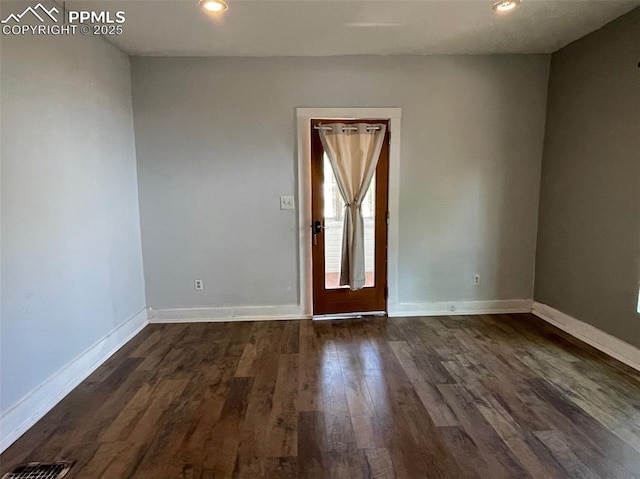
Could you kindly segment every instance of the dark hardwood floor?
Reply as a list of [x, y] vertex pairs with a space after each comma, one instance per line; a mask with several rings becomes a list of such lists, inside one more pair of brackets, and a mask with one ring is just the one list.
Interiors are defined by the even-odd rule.
[[640, 478], [640, 374], [527, 314], [428, 318], [171, 325], [150, 325], [85, 381], [0, 457], [2, 474], [22, 462], [70, 459], [77, 461], [67, 478], [85, 479], [164, 478], [417, 478]]

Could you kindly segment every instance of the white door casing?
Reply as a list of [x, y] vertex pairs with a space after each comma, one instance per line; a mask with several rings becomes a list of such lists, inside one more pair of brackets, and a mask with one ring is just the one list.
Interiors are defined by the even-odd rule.
[[391, 133], [389, 156], [389, 212], [387, 264], [387, 280], [388, 290], [387, 311], [389, 315], [394, 315], [398, 307], [399, 218], [401, 113], [401, 108], [296, 108], [298, 157], [297, 167], [298, 187], [299, 273], [299, 294], [301, 311], [306, 318], [312, 315], [312, 290], [311, 223], [311, 148], [310, 123], [312, 119], [388, 119], [390, 123], [389, 129]]

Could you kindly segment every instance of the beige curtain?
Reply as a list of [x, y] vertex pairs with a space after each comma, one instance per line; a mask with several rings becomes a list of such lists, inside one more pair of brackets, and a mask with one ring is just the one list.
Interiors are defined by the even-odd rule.
[[363, 289], [365, 283], [364, 236], [364, 222], [361, 210], [362, 203], [368, 190], [378, 162], [386, 132], [386, 125], [360, 123], [354, 124], [332, 123], [321, 125], [320, 136], [324, 149], [330, 161], [341, 194], [345, 203], [345, 207], [340, 284], [350, 286], [351, 290]]

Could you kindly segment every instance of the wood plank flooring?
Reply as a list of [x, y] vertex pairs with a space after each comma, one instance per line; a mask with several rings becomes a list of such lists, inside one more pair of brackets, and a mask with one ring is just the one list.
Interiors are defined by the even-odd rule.
[[181, 478], [411, 478], [640, 478], [640, 374], [529, 315], [490, 315], [427, 318], [158, 325], [150, 325], [60, 403], [0, 457], [0, 470], [3, 474], [22, 462], [70, 459], [76, 461], [68, 479]]

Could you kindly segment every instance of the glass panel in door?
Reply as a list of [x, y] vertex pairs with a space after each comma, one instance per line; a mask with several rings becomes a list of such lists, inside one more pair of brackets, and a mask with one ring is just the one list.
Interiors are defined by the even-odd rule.
[[[328, 157], [325, 153], [323, 159], [324, 181], [323, 185], [324, 207], [325, 286], [326, 289], [333, 289], [348, 288], [348, 286], [340, 286], [340, 269], [342, 254], [342, 242], [344, 227], [344, 216], [345, 204], [339, 191], [336, 179], [331, 167]], [[365, 196], [362, 207], [362, 213], [364, 218], [365, 240], [365, 274], [366, 278], [365, 287], [375, 287], [375, 187], [376, 179], [374, 174], [370, 187]]]

